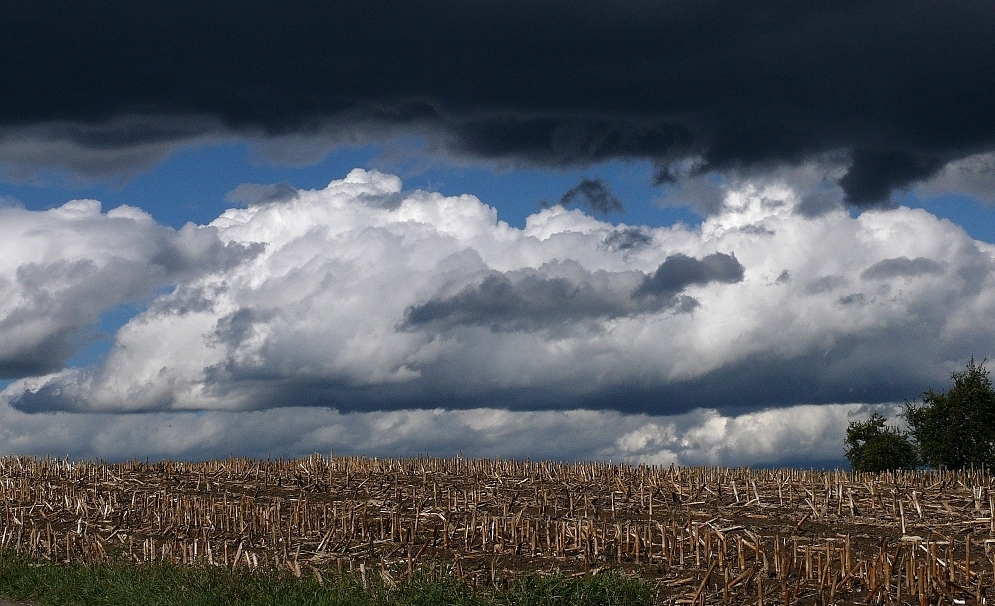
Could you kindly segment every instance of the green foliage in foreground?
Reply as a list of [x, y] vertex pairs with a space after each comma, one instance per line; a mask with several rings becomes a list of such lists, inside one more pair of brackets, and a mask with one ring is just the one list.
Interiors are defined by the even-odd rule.
[[424, 576], [400, 582], [395, 587], [379, 581], [365, 588], [356, 576], [325, 578], [323, 587], [312, 575], [298, 578], [282, 572], [237, 571], [205, 566], [181, 566], [169, 564], [138, 566], [126, 562], [95, 565], [40, 563], [26, 557], [7, 552], [0, 554], [0, 595], [17, 600], [28, 600], [47, 606], [213, 606], [312, 606], [513, 606], [639, 606], [652, 604], [652, 593], [648, 584], [613, 574], [605, 574], [577, 579], [531, 576], [522, 577], [505, 590], [491, 588], [472, 590], [465, 584], [445, 577], [431, 578]]
[[845, 439], [846, 448], [845, 455], [854, 470], [864, 472], [875, 472], [899, 470], [914, 470], [918, 459], [915, 447], [907, 435], [895, 427], [885, 426], [886, 419], [875, 412], [866, 422], [850, 422]]

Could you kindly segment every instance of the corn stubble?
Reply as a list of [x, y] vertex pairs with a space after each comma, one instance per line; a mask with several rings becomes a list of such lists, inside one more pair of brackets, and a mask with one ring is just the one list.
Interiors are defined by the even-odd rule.
[[506, 585], [524, 572], [578, 577], [614, 569], [655, 582], [660, 604], [805, 604], [864, 603], [887, 604], [985, 603], [995, 580], [995, 509], [988, 472], [907, 472], [873, 475], [835, 471], [658, 467], [609, 464], [425, 458], [383, 460], [314, 456], [305, 459], [266, 461], [234, 459], [196, 463], [168, 462], [111, 464], [17, 457], [0, 458], [0, 548], [55, 562], [97, 562], [123, 558], [137, 564], [163, 562], [256, 569], [278, 569], [323, 579], [348, 571], [364, 581], [392, 584], [421, 572], [450, 575], [473, 585]]

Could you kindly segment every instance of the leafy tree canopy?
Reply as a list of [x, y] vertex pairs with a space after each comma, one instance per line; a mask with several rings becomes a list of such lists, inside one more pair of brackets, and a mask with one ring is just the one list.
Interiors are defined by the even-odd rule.
[[940, 393], [931, 390], [924, 393], [922, 405], [906, 401], [905, 417], [923, 463], [934, 468], [961, 469], [972, 466], [995, 468], [995, 391], [983, 362], [976, 365], [972, 357], [964, 371], [950, 373], [955, 385], [948, 391]]
[[855, 471], [877, 472], [904, 469], [916, 469], [917, 455], [915, 447], [907, 435], [896, 427], [885, 425], [886, 418], [874, 412], [866, 422], [850, 422], [847, 430], [845, 455]]

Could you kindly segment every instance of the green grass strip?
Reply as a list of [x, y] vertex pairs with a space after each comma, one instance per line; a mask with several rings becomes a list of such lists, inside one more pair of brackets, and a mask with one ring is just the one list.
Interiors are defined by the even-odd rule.
[[402, 581], [393, 586], [378, 581], [365, 588], [354, 575], [326, 577], [323, 586], [312, 576], [295, 577], [286, 572], [232, 571], [219, 567], [164, 564], [141, 566], [125, 563], [110, 563], [93, 565], [44, 563], [8, 552], [0, 555], [0, 595], [15, 600], [29, 600], [47, 606], [365, 606], [645, 606], [652, 604], [652, 591], [647, 583], [612, 574], [573, 579], [558, 577], [522, 576], [507, 589], [488, 588], [472, 590], [464, 583], [442, 576], [431, 578], [420, 576]]

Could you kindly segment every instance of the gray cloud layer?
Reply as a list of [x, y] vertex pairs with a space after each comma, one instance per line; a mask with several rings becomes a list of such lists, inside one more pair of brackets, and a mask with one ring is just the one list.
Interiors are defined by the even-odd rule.
[[127, 460], [136, 458], [198, 460], [235, 455], [253, 457], [306, 456], [314, 453], [390, 457], [419, 455], [517, 458], [575, 460], [607, 460], [666, 465], [670, 464], [840, 466], [843, 462], [840, 446], [848, 421], [865, 418], [873, 409], [891, 416], [897, 407], [854, 405], [804, 406], [736, 415], [723, 415], [709, 409], [671, 417], [587, 410], [517, 412], [494, 409], [446, 410], [410, 410], [345, 414], [323, 408], [284, 408], [250, 412], [152, 413], [123, 415], [70, 413], [28, 414], [9, 408], [6, 395], [0, 393], [0, 454], [47, 456], [54, 454], [82, 459]]
[[292, 7], [264, 3], [179, 1], [166, 5], [113, 1], [68, 7], [59, 1], [9, 2], [0, 6], [0, 78], [7, 92], [0, 100], [0, 159], [15, 173], [48, 166], [97, 175], [150, 164], [180, 145], [207, 139], [249, 137], [264, 141], [263, 148], [295, 160], [330, 147], [418, 132], [434, 151], [464, 158], [534, 166], [582, 165], [614, 158], [644, 158], [656, 161], [661, 181], [673, 178], [681, 161], [694, 157], [696, 172], [797, 163], [830, 151], [848, 155], [853, 165], [839, 181], [849, 202], [862, 206], [885, 200], [892, 189], [939, 174], [943, 183], [965, 181], [953, 173], [937, 174], [948, 163], [995, 149], [994, 6], [979, 0], [943, 5], [922, 1], [821, 2], [803, 7], [787, 0], [742, 3], [693, 0], [660, 3], [545, 0], [464, 3], [449, 0], [342, 2], [301, 1]]

